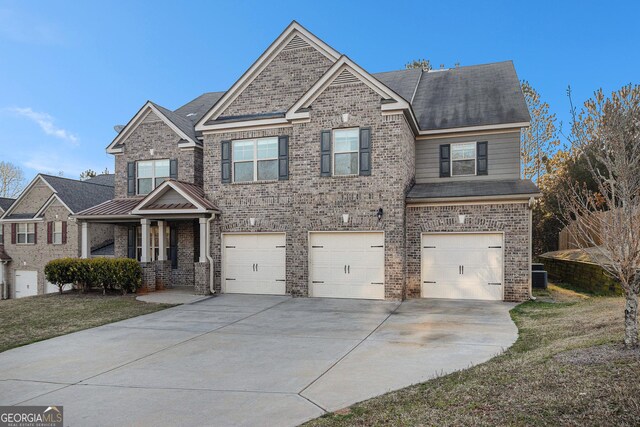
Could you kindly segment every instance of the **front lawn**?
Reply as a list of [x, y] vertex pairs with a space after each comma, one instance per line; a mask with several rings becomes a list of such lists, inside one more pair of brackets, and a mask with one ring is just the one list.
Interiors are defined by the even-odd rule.
[[54, 294], [18, 299], [0, 301], [0, 352], [16, 347], [61, 335], [157, 311], [171, 306], [170, 305], [145, 303], [136, 300], [134, 295], [108, 295], [104, 296], [100, 293], [79, 294], [75, 293], [66, 293], [61, 295]]
[[553, 285], [545, 295], [541, 295], [546, 301], [531, 301], [514, 308], [511, 313], [519, 329], [519, 339], [507, 352], [481, 365], [375, 398], [309, 422], [309, 426], [348, 426], [392, 425], [396, 426], [439, 425], [638, 425], [640, 418], [640, 351], [628, 352], [619, 347], [623, 334], [623, 299], [614, 297], [588, 297]]

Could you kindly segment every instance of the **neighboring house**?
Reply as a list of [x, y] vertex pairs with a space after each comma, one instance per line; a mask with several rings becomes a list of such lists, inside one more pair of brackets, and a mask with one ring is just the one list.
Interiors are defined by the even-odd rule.
[[[4, 250], [4, 227], [2, 223], [0, 223], [0, 299], [4, 299], [8, 297], [5, 294], [5, 284], [6, 280], [5, 273], [5, 267], [11, 259]], [[0, 197], [0, 218], [4, 213], [11, 205], [15, 200], [11, 198]]]
[[371, 74], [293, 21], [228, 91], [206, 93], [174, 111], [148, 101], [108, 145], [107, 152], [115, 156], [115, 198], [75, 215], [86, 224], [115, 224], [115, 255], [140, 259], [146, 286], [190, 285], [198, 292], [244, 293], [346, 298], [399, 299], [408, 297], [484, 299], [522, 301], [530, 297], [531, 204], [539, 191], [531, 181], [520, 179], [520, 131], [531, 121], [513, 64], [505, 62], [443, 70], [412, 69]]
[[[51, 260], [64, 257], [79, 257], [81, 244], [78, 225], [71, 215], [114, 197], [114, 175], [104, 175], [84, 181], [75, 180], [54, 176], [38, 174], [20, 195], [0, 217], [0, 223], [4, 231], [4, 254], [10, 258], [5, 265], [5, 297], [14, 298], [54, 292], [58, 289], [46, 281], [43, 267]], [[92, 237], [87, 246], [106, 253], [110, 244], [113, 252], [113, 226], [97, 224], [92, 226]]]

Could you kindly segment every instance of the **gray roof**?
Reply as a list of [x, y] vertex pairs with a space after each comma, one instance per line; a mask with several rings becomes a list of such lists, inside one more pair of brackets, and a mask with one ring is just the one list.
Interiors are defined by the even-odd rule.
[[100, 244], [96, 246], [91, 249], [91, 256], [114, 256], [115, 252], [114, 240], [110, 240]]
[[5, 219], [30, 219], [34, 217], [36, 213], [35, 212], [33, 213], [21, 213], [8, 215]]
[[115, 174], [101, 174], [94, 177], [87, 179], [85, 182], [96, 184], [111, 186], [113, 187], [115, 184]]
[[530, 117], [515, 69], [511, 61], [456, 68], [448, 70], [423, 73], [414, 98], [412, 102], [413, 108], [421, 130], [447, 129], [460, 127], [529, 122]]
[[410, 69], [406, 70], [402, 70], [394, 71], [372, 74], [375, 78], [391, 89], [407, 101], [411, 103], [413, 97], [417, 86], [423, 73], [422, 69]]
[[151, 102], [161, 113], [177, 127], [196, 143], [200, 143], [199, 142], [196, 136], [194, 124], [189, 120], [185, 117], [180, 116], [172, 111], [152, 102]]
[[184, 105], [174, 111], [174, 113], [189, 120], [194, 126], [211, 108], [223, 96], [225, 92], [209, 92], [201, 95]]
[[10, 198], [0, 197], [0, 210], [5, 211], [8, 209], [15, 200], [15, 199]]
[[114, 187], [111, 185], [106, 185], [94, 183], [88, 181], [81, 181], [55, 176], [40, 174], [54, 189], [61, 200], [75, 213], [109, 200], [114, 197]]
[[464, 197], [493, 196], [526, 195], [534, 195], [539, 193], [537, 186], [530, 180], [514, 179], [516, 180], [466, 181], [450, 181], [434, 183], [415, 184], [409, 192], [406, 199], [434, 199]]

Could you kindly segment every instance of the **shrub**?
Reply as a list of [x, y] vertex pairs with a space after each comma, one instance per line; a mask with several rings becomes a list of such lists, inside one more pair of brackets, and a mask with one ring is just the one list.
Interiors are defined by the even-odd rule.
[[142, 269], [136, 260], [125, 258], [117, 258], [113, 259], [107, 258], [84, 259], [72, 258], [64, 258], [51, 261], [45, 267], [45, 274], [48, 281], [55, 284], [61, 289], [64, 284], [71, 283], [83, 291], [93, 288], [99, 288], [103, 290], [103, 295], [109, 289], [116, 289], [121, 290], [123, 294], [136, 291], [142, 283]]

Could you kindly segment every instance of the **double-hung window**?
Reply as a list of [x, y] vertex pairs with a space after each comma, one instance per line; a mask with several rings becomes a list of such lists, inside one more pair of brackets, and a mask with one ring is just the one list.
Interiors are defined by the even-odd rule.
[[35, 244], [35, 223], [17, 223], [17, 244]]
[[53, 222], [52, 236], [52, 240], [53, 244], [57, 244], [58, 245], [63, 243], [63, 230], [62, 221], [57, 221]]
[[335, 129], [333, 132], [333, 152], [334, 161], [333, 176], [346, 175], [358, 175], [359, 171], [359, 128], [352, 128], [350, 129]]
[[138, 195], [147, 195], [154, 189], [167, 179], [170, 177], [170, 159], [164, 159], [162, 160], [138, 161], [137, 164], [137, 191]]
[[[149, 229], [149, 261], [157, 261], [159, 257], [159, 226], [151, 226]], [[142, 256], [142, 228], [138, 226], [136, 229], [136, 256], [138, 261], [140, 261]], [[170, 226], [165, 226], [165, 260], [171, 260], [170, 234]]]
[[275, 137], [250, 140], [239, 140], [233, 141], [233, 152], [232, 156], [233, 162], [233, 182], [244, 182], [261, 181], [278, 180], [278, 138]]
[[476, 175], [476, 167], [477, 163], [476, 152], [476, 142], [471, 142], [469, 143], [465, 143], [451, 144], [451, 176], [467, 176]]

